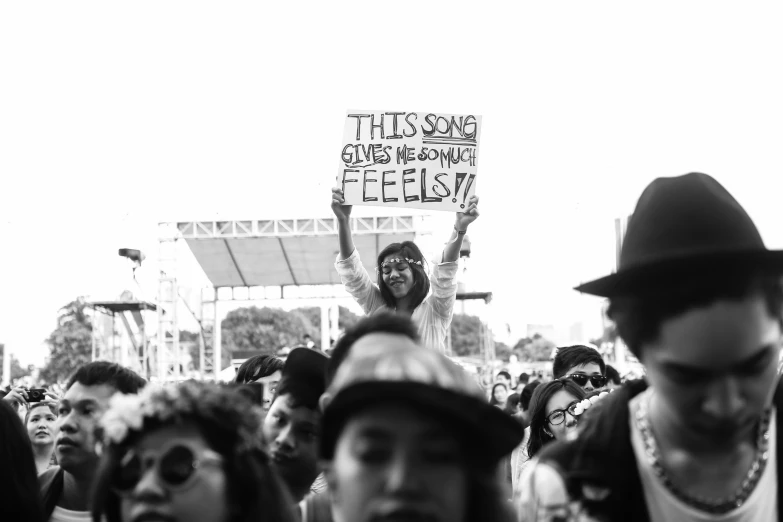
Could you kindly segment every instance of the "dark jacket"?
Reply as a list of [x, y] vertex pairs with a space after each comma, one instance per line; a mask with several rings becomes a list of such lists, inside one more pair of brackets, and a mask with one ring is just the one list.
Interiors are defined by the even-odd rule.
[[[617, 389], [598, 404], [577, 440], [546, 445], [540, 454], [539, 460], [557, 469], [565, 481], [571, 499], [580, 501], [590, 515], [600, 520], [623, 522], [650, 522], [635, 456], [631, 443], [629, 401], [648, 387], [644, 381], [632, 381]], [[783, 438], [783, 384], [779, 384], [774, 397], [774, 403], [777, 410], [777, 445], [781, 449]], [[778, 498], [783, 498], [783, 459], [778, 452], [777, 471], [778, 477]], [[779, 509], [779, 520], [783, 522], [783, 509]]]
[[59, 500], [63, 490], [64, 484], [64, 471], [59, 466], [50, 468], [38, 476], [38, 478], [42, 500], [44, 505], [44, 520], [49, 520], [53, 511]]

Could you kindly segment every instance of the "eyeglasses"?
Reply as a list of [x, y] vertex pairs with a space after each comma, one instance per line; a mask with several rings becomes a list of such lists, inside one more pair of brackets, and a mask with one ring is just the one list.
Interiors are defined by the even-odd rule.
[[593, 375], [589, 376], [585, 374], [572, 374], [565, 377], [573, 381], [581, 387], [585, 386], [589, 380], [593, 386], [593, 387], [598, 388], [604, 387], [607, 384], [608, 378], [604, 376], [597, 375]]
[[113, 489], [120, 495], [127, 496], [134, 490], [146, 471], [151, 468], [155, 468], [159, 478], [166, 488], [172, 491], [184, 490], [192, 481], [201, 467], [207, 465], [222, 465], [223, 459], [219, 454], [209, 449], [198, 450], [183, 442], [175, 442], [158, 452], [139, 454], [132, 450], [128, 451], [121, 461], [113, 477]]
[[557, 409], [552, 411], [546, 418], [547, 422], [552, 425], [557, 425], [561, 424], [565, 421], [566, 417], [566, 413], [569, 413], [572, 417], [576, 418], [575, 409], [580, 401], [574, 401], [568, 405], [565, 409]]

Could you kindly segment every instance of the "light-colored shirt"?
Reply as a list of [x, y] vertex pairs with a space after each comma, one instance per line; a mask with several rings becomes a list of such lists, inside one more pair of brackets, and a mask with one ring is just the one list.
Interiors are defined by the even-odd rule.
[[511, 458], [511, 476], [513, 496], [515, 503], [518, 503], [522, 493], [522, 487], [521, 476], [526, 466], [530, 461], [527, 452], [527, 447], [530, 435], [530, 428], [529, 426], [524, 429], [524, 437], [521, 443], [512, 451]]
[[76, 511], [65, 509], [59, 506], [55, 506], [50, 518], [48, 522], [89, 522], [92, 520], [89, 511]]
[[[445, 340], [452, 318], [457, 291], [455, 281], [459, 263], [455, 262], [433, 263], [430, 278], [430, 293], [414, 311], [412, 317], [418, 328], [422, 344], [438, 349], [441, 353], [445, 352]], [[340, 260], [338, 255], [335, 266], [344, 286], [362, 308], [366, 315], [370, 315], [380, 310], [388, 310], [378, 287], [372, 280], [360, 260], [358, 252], [355, 248], [353, 252], [347, 259]]]
[[645, 400], [646, 395], [653, 390], [649, 389], [633, 398], [630, 403], [631, 441], [638, 467], [651, 522], [667, 522], [671, 521], [692, 522], [772, 522], [778, 520], [776, 434], [775, 411], [770, 420], [770, 442], [768, 459], [762, 475], [751, 494], [741, 507], [724, 514], [710, 514], [696, 509], [684, 503], [670, 492], [656, 475], [646, 455], [643, 437], [634, 416], [640, 400]]

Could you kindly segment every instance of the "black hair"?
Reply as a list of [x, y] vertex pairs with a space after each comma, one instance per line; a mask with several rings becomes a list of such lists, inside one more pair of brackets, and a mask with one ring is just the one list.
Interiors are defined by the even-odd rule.
[[666, 291], [644, 296], [611, 298], [607, 314], [616, 324], [618, 333], [633, 354], [640, 360], [643, 346], [657, 340], [663, 322], [696, 308], [705, 307], [719, 300], [729, 300], [738, 301], [758, 292], [763, 296], [769, 314], [780, 321], [783, 307], [783, 286], [780, 275], [765, 272], [733, 270], [729, 273], [718, 273], [708, 271], [679, 285], [667, 286]]
[[385, 311], [361, 319], [352, 327], [347, 330], [337, 341], [331, 351], [330, 358], [327, 364], [326, 377], [326, 387], [330, 385], [340, 365], [348, 355], [352, 346], [359, 338], [372, 333], [386, 333], [403, 335], [416, 342], [420, 340], [416, 325], [411, 318]]
[[159, 398], [156, 402], [172, 412], [163, 422], [160, 418], [145, 418], [141, 431], [134, 431], [120, 444], [108, 444], [104, 449], [94, 483], [92, 510], [93, 521], [120, 522], [120, 498], [112, 488], [112, 479], [125, 452], [146, 433], [173, 424], [193, 422], [209, 446], [223, 457], [226, 482], [227, 505], [231, 507], [230, 522], [273, 521], [290, 522], [294, 520], [291, 508], [294, 504], [268, 456], [260, 447], [246, 447], [249, 436], [260, 432], [260, 415], [256, 415], [251, 404], [231, 390], [203, 382], [187, 381], [176, 385], [179, 392], [176, 396], [168, 396], [166, 391], [156, 392]]
[[606, 366], [606, 370], [605, 374], [609, 381], [616, 385], [620, 385], [622, 382], [621, 377], [618, 371], [611, 365], [607, 364]]
[[495, 391], [498, 386], [504, 387], [508, 392], [508, 388], [505, 384], [501, 383], [497, 383], [495, 384], [494, 384], [491, 390], [491, 394], [489, 402], [490, 405], [495, 406], [501, 404], [495, 398]]
[[545, 431], [546, 423], [546, 406], [553, 395], [559, 391], [563, 390], [574, 396], [577, 400], [581, 400], [585, 398], [586, 394], [582, 388], [572, 381], [568, 379], [557, 379], [544, 384], [535, 389], [531, 400], [530, 409], [531, 413], [530, 418], [530, 433], [527, 448], [527, 457], [532, 459], [543, 446], [554, 440], [554, 437]]
[[519, 375], [518, 382], [519, 383], [526, 385], [530, 382], [530, 377], [527, 373], [523, 373]]
[[[391, 254], [398, 254], [402, 257], [413, 259], [414, 264], [409, 264], [412, 273], [413, 281], [411, 305], [413, 309], [417, 308], [424, 300], [428, 295], [430, 288], [430, 283], [426, 268], [426, 261], [422, 253], [416, 244], [411, 241], [404, 241], [400, 243], [393, 243], [389, 245], [380, 252], [377, 259], [378, 272], [377, 277], [377, 284], [380, 290], [382, 298], [387, 307], [392, 309], [396, 308], [396, 300], [388, 289], [383, 279], [383, 272], [380, 267], [385, 258]], [[414, 262], [421, 262], [421, 265]]]
[[33, 450], [29, 436], [17, 413], [7, 401], [0, 400], [0, 467], [3, 471], [0, 475], [0, 491], [2, 491], [2, 511], [6, 520], [13, 520], [39, 522], [44, 521], [44, 515], [39, 497], [39, 489]]
[[266, 377], [282, 370], [284, 365], [284, 361], [273, 355], [263, 354], [251, 357], [241, 364], [237, 372], [234, 382], [238, 384], [243, 384], [253, 382], [261, 378]]
[[520, 395], [517, 393], [513, 393], [508, 396], [506, 404], [504, 410], [506, 413], [513, 414], [517, 413], [517, 409], [520, 402]]
[[105, 384], [111, 386], [123, 394], [136, 394], [146, 385], [146, 381], [135, 372], [118, 364], [104, 361], [95, 361], [83, 365], [76, 370], [69, 379], [66, 388], [66, 390], [77, 382], [83, 385], [88, 386], [100, 385]]
[[576, 366], [592, 363], [599, 365], [601, 375], [605, 375], [605, 362], [600, 354], [596, 349], [582, 345], [575, 345], [558, 348], [553, 364], [553, 378], [558, 379], [566, 375], [567, 372]]
[[529, 409], [532, 396], [535, 390], [541, 383], [540, 381], [533, 381], [533, 382], [526, 384], [520, 394], [520, 404], [523, 410], [526, 411]]
[[314, 380], [303, 378], [299, 376], [292, 377], [284, 377], [278, 384], [272, 401], [272, 405], [279, 397], [290, 396], [291, 407], [295, 408], [304, 407], [313, 410], [319, 410], [319, 400], [324, 391], [324, 384], [322, 380]]
[[511, 381], [511, 377], [510, 373], [504, 370], [498, 372], [497, 377], [504, 376], [507, 378], [510, 383]]

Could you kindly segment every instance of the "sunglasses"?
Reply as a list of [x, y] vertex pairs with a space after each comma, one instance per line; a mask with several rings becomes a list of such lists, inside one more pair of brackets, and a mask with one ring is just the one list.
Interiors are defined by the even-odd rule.
[[122, 459], [113, 477], [112, 487], [119, 495], [126, 496], [132, 493], [147, 470], [154, 468], [161, 483], [171, 491], [179, 491], [187, 488], [193, 481], [199, 469], [207, 465], [221, 465], [224, 459], [217, 453], [208, 449], [198, 450], [183, 442], [176, 442], [165, 447], [159, 452], [139, 454], [132, 450], [128, 451]]
[[565, 376], [574, 382], [581, 387], [585, 386], [589, 380], [593, 386], [593, 387], [598, 388], [604, 387], [607, 384], [608, 378], [604, 376], [596, 375], [589, 376], [584, 374], [573, 374]]
[[571, 403], [565, 408], [553, 410], [546, 418], [547, 422], [552, 425], [560, 425], [565, 421], [566, 417], [566, 413], [569, 413], [572, 417], [576, 418], [575, 409], [580, 401], [575, 401]]

